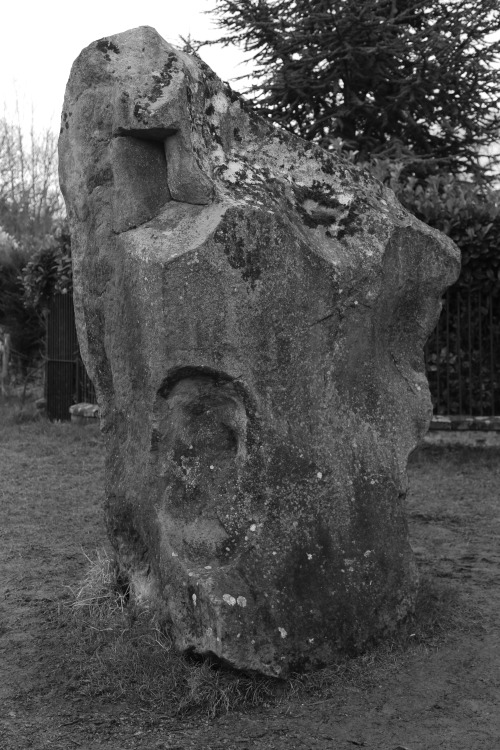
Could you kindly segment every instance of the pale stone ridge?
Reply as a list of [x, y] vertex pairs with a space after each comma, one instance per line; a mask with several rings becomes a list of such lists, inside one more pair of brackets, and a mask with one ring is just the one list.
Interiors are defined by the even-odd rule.
[[416, 220], [368, 173], [259, 119], [202, 61], [169, 45], [152, 28], [142, 27], [90, 44], [75, 61], [67, 87], [60, 135], [60, 175], [71, 226], [77, 324], [83, 357], [97, 391], [106, 445], [106, 514], [108, 529], [122, 571], [130, 578], [134, 596], [155, 607], [181, 649], [214, 654], [236, 667], [282, 677], [295, 668], [311, 668], [330, 662], [340, 650], [355, 651], [393, 627], [414, 606], [416, 571], [403, 512], [407, 457], [427, 429], [432, 411], [421, 350], [438, 317], [442, 292], [458, 276], [459, 252], [450, 240]]

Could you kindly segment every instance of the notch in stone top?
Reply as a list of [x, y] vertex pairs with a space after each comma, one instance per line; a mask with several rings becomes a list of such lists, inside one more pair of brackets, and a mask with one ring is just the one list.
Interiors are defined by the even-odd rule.
[[165, 141], [165, 151], [168, 168], [168, 183], [173, 200], [198, 205], [207, 205], [214, 201], [215, 195], [215, 188], [211, 179], [205, 174], [197, 163], [192, 144], [189, 137], [185, 135], [181, 130]]
[[114, 177], [115, 195], [113, 206], [115, 219], [114, 230], [118, 232], [132, 228], [154, 217], [169, 200], [198, 205], [208, 205], [214, 200], [215, 194], [213, 182], [198, 166], [190, 139], [185, 137], [181, 131], [175, 128], [159, 127], [132, 129], [119, 127], [116, 131], [112, 147], [112, 161]]
[[110, 158], [113, 174], [113, 231], [119, 233], [134, 228], [155, 217], [172, 198], [168, 185], [167, 163], [165, 156], [163, 141], [154, 139], [148, 140], [131, 137], [117, 137], [110, 142]]

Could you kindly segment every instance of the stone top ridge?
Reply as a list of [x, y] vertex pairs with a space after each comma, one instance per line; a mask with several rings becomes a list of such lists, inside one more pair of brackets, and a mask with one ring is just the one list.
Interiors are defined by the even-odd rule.
[[[114, 181], [116, 187], [124, 170], [118, 144], [122, 139], [149, 144], [151, 148], [164, 147], [167, 167], [166, 185], [150, 206], [135, 216], [128, 205], [125, 211], [114, 201], [114, 227], [117, 232], [130, 230], [161, 214], [170, 200], [200, 206], [218, 204], [221, 208], [240, 204], [289, 216], [292, 222], [302, 218], [302, 229], [309, 237], [312, 230], [317, 252], [326, 254], [332, 262], [352, 262], [353, 249], [378, 262], [395, 223], [432, 235], [449, 259], [447, 265], [456, 266], [456, 250], [450, 240], [419, 222], [400, 206], [392, 191], [384, 187], [365, 170], [357, 168], [340, 157], [274, 126], [253, 113], [242, 97], [225, 85], [198, 56], [187, 54], [165, 41], [152, 27], [144, 26], [94, 42], [83, 50], [75, 62], [69, 79], [61, 125], [61, 184], [63, 193], [70, 195], [68, 210], [74, 220], [85, 220], [85, 195]], [[77, 153], [73, 160], [64, 145], [67, 135], [75, 141], [71, 132], [75, 113], [80, 124], [87, 119], [93, 130], [76, 139], [93, 152], [87, 160]], [[80, 181], [77, 191], [66, 190], [68, 182]], [[368, 233], [374, 240], [369, 244], [356, 241]], [[83, 197], [76, 202], [75, 192]]]

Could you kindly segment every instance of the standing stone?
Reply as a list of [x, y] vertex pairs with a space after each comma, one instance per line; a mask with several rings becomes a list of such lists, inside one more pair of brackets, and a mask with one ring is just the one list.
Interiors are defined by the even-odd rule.
[[431, 411], [422, 348], [439, 315], [441, 294], [459, 273], [458, 251], [450, 240], [414, 219], [381, 184], [348, 163], [261, 120], [202, 61], [167, 44], [152, 28], [142, 27], [90, 44], [74, 63], [67, 89], [60, 138], [61, 183], [71, 221], [76, 315], [82, 354], [98, 395], [107, 454], [106, 511], [108, 531], [122, 572], [129, 577], [134, 597], [154, 607], [182, 650], [217, 656], [238, 668], [284, 677], [291, 669], [312, 668], [331, 662], [339, 651], [357, 652], [368, 641], [393, 629], [413, 606], [417, 576], [403, 512], [407, 457], [428, 427]]

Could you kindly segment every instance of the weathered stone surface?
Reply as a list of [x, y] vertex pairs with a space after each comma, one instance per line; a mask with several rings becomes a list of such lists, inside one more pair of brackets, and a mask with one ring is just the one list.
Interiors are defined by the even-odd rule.
[[107, 444], [107, 525], [122, 569], [130, 576], [135, 597], [148, 599], [171, 629], [179, 648], [215, 654], [236, 667], [277, 675], [330, 662], [339, 650], [355, 650], [392, 627], [413, 605], [416, 575], [403, 512], [407, 457], [429, 425], [430, 403], [421, 349], [437, 318], [442, 290], [458, 275], [458, 253], [452, 242], [412, 218], [383, 186], [335, 156], [276, 129], [246, 111], [245, 104], [200, 61], [168, 45], [152, 28], [142, 27], [89, 45], [75, 62], [67, 88], [60, 139], [61, 180], [72, 228], [77, 324], [84, 359], [96, 387]]
[[98, 422], [99, 418], [99, 407], [92, 403], [81, 402], [83, 403], [74, 404], [68, 408], [71, 416], [71, 422], [82, 425], [87, 423]]

